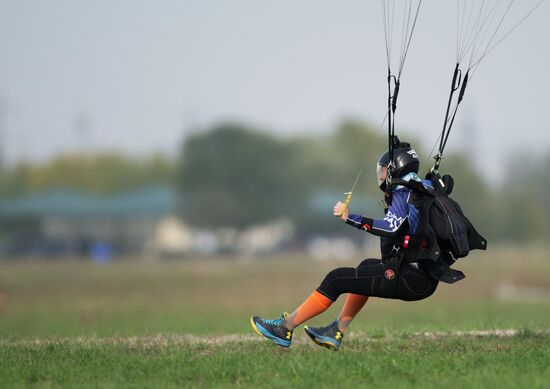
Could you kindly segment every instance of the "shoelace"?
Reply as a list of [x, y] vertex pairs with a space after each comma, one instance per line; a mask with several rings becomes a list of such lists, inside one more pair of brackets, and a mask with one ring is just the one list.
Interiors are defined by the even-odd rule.
[[281, 317], [277, 319], [264, 319], [264, 322], [269, 325], [278, 326], [282, 325], [284, 318], [285, 317]]
[[334, 321], [328, 325], [321, 327], [318, 328], [319, 332], [323, 332], [323, 333], [327, 332], [332, 329], [338, 324], [337, 320]]

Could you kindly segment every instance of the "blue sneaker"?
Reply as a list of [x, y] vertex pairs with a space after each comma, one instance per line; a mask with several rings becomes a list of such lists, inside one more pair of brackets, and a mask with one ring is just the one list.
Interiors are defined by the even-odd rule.
[[321, 346], [332, 350], [337, 351], [340, 345], [344, 335], [338, 328], [338, 320], [334, 320], [333, 322], [326, 326], [320, 327], [312, 327], [304, 326], [304, 329], [308, 336], [317, 344]]
[[291, 344], [293, 332], [286, 327], [285, 319], [288, 313], [284, 312], [279, 319], [271, 320], [263, 319], [258, 316], [251, 316], [250, 321], [251, 325], [257, 333], [273, 341], [280, 346], [285, 347], [289, 347]]

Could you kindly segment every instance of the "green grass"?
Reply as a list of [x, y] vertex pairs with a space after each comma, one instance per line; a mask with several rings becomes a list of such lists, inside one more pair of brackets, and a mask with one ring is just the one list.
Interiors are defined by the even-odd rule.
[[546, 334], [524, 333], [508, 338], [443, 337], [435, 340], [427, 338], [402, 335], [397, 338], [372, 340], [362, 339], [350, 340], [342, 350], [336, 353], [304, 343], [294, 345], [289, 349], [282, 349], [269, 343], [250, 341], [208, 344], [157, 338], [150, 340], [143, 338], [134, 342], [86, 340], [60, 340], [39, 344], [4, 341], [2, 345], [0, 380], [7, 387], [31, 384], [56, 387], [84, 386], [115, 387], [139, 386], [148, 387], [190, 387], [239, 385], [259, 387], [350, 387], [360, 385], [381, 385], [385, 387], [451, 387], [455, 388], [490, 387], [508, 388], [529, 387], [547, 387], [550, 376], [550, 337]]
[[[233, 260], [144, 263], [121, 262], [102, 266], [76, 262], [0, 263], [0, 387], [36, 386], [41, 387], [152, 387], [213, 386], [346, 387], [368, 384], [401, 387], [550, 387], [550, 297], [550, 263], [547, 252], [533, 249], [503, 248], [476, 255], [459, 266], [467, 275], [467, 279], [455, 285], [441, 285], [435, 295], [426, 300], [413, 303], [372, 298], [352, 325], [337, 354], [312, 345], [299, 327], [291, 349], [280, 349], [253, 333], [247, 321], [252, 313], [276, 318], [284, 310], [291, 311], [317, 286], [327, 271], [337, 266], [351, 266], [355, 263], [319, 263], [292, 256], [255, 261]], [[519, 331], [515, 336], [458, 336], [453, 331], [509, 329]], [[524, 288], [536, 288], [535, 298], [529, 293], [506, 297], [498, 293], [502, 283]], [[344, 301], [338, 301], [326, 312], [308, 324], [325, 324], [337, 315]], [[429, 336], [417, 335], [429, 331], [443, 331], [449, 335]]]

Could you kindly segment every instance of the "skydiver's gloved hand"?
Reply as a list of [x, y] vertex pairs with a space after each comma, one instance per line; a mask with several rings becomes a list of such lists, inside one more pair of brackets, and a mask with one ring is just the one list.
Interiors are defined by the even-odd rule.
[[333, 210], [333, 215], [340, 218], [342, 221], [346, 222], [349, 216], [349, 208], [343, 202], [339, 201], [338, 201], [334, 207]]

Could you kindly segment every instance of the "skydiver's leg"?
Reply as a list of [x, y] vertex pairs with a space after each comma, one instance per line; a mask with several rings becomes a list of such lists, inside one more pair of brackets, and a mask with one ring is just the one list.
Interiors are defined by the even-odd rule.
[[333, 302], [340, 294], [350, 293], [338, 318], [326, 326], [318, 327], [310, 327], [306, 325], [304, 329], [306, 333], [316, 344], [336, 351], [340, 346], [345, 332], [351, 321], [364, 305], [370, 296], [399, 299], [410, 301], [419, 300], [427, 297], [433, 293], [437, 285], [437, 281], [432, 278], [425, 272], [407, 264], [396, 270], [392, 269], [392, 260], [386, 263], [376, 259], [367, 259], [355, 268], [341, 268], [331, 271], [325, 278], [317, 291], [328, 297]]
[[340, 346], [347, 328], [353, 319], [362, 308], [369, 298], [365, 296], [357, 294], [349, 294], [346, 299], [344, 306], [338, 318], [326, 326], [316, 327], [304, 326], [304, 329], [307, 335], [311, 338], [313, 342], [323, 347], [333, 350], [337, 350]]
[[291, 332], [298, 325], [323, 312], [329, 308], [333, 302], [333, 301], [317, 291], [314, 291], [294, 312], [285, 318], [286, 325]]
[[389, 270], [388, 265], [378, 259], [366, 259], [355, 268], [338, 268], [328, 273], [317, 290], [334, 302], [341, 294], [348, 293], [364, 296], [398, 299], [406, 301], [416, 301], [429, 297], [436, 289], [438, 282], [422, 270], [408, 264], [403, 265], [399, 270]]
[[317, 290], [318, 291], [333, 301], [335, 301], [341, 294], [348, 293], [364, 296], [389, 297], [390, 296], [384, 296], [381, 290], [384, 283], [384, 277], [385, 267], [381, 260], [377, 259], [366, 259], [354, 268], [344, 267], [335, 269], [328, 273]]
[[[287, 326], [291, 331], [300, 324], [325, 311], [337, 299], [340, 294], [347, 293], [351, 293], [359, 296], [352, 298], [342, 312], [346, 317], [345, 329], [353, 318], [366, 302], [369, 294], [371, 284], [365, 281], [365, 277], [374, 277], [383, 276], [384, 269], [380, 264], [380, 260], [373, 259], [364, 261], [356, 268], [344, 267], [335, 269], [328, 273], [322, 282], [319, 288], [308, 297], [301, 306], [296, 309], [292, 314], [287, 316], [286, 321]], [[358, 269], [361, 268], [361, 273], [364, 277], [358, 278]]]
[[344, 305], [340, 314], [338, 318], [338, 329], [344, 334], [346, 330], [351, 322], [363, 307], [368, 300], [369, 296], [365, 296], [356, 294], [349, 293], [347, 297]]
[[291, 344], [294, 328], [305, 321], [325, 311], [334, 302], [318, 291], [314, 291], [292, 314], [283, 313], [279, 319], [264, 319], [259, 316], [255, 315], [250, 318], [250, 322], [253, 329], [259, 334], [271, 340], [280, 346], [289, 347]]
[[311, 328], [306, 330], [309, 336], [315, 338], [314, 341], [320, 344], [326, 340], [328, 336], [316, 334], [316, 330], [330, 332], [334, 338], [329, 347], [337, 349], [344, 331], [355, 316], [366, 302], [369, 296], [399, 299], [407, 301], [414, 301], [428, 297], [435, 291], [438, 282], [432, 278], [425, 272], [410, 265], [406, 265], [392, 275], [387, 272], [387, 265], [378, 259], [367, 259], [355, 268], [344, 267], [335, 269], [329, 272], [318, 288], [290, 315], [283, 315], [277, 320], [266, 320], [256, 316], [251, 317], [252, 327], [259, 333], [273, 340], [281, 346], [289, 347], [292, 337], [292, 332], [295, 327], [328, 309], [333, 302], [342, 294], [347, 293], [354, 295], [344, 307], [340, 317], [345, 324], [341, 330], [336, 319], [331, 325], [317, 329]]

